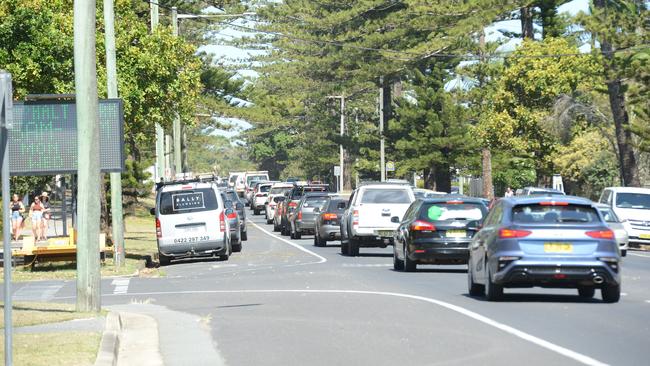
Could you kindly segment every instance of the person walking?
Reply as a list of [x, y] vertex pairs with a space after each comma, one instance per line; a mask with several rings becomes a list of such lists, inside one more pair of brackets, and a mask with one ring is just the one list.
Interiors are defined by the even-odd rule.
[[514, 196], [514, 192], [511, 187], [506, 188], [505, 197], [512, 197]]
[[47, 192], [42, 192], [41, 197], [41, 204], [43, 208], [43, 215], [41, 228], [42, 232], [42, 236], [44, 240], [48, 240], [48, 232], [49, 224], [51, 217], [51, 206], [49, 201], [49, 197]]
[[32, 228], [35, 240], [35, 241], [39, 241], [43, 240], [42, 231], [43, 207], [39, 196], [36, 196], [33, 202], [30, 207], [30, 215], [32, 222]]
[[20, 198], [18, 194], [13, 194], [12, 199], [9, 204], [11, 212], [12, 233], [14, 240], [19, 241], [23, 225], [24, 219], [23, 215], [25, 211], [25, 207]]

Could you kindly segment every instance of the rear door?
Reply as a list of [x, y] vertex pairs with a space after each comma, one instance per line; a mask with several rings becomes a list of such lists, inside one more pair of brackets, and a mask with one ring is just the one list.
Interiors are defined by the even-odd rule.
[[309, 222], [313, 223], [315, 220], [317, 214], [313, 210], [318, 207], [321, 211], [323, 207], [327, 200], [327, 196], [315, 196], [313, 197], [307, 197], [301, 207], [302, 217], [303, 222]]
[[[399, 224], [391, 222], [391, 217], [396, 216], [401, 220], [412, 202], [414, 198], [409, 188], [387, 188], [373, 188], [369, 187], [362, 191], [356, 205], [359, 217], [359, 227], [382, 229], [389, 231], [397, 228]], [[393, 236], [388, 233], [378, 233], [383, 236]]]
[[159, 218], [162, 232], [161, 243], [167, 245], [220, 240], [224, 237], [220, 229], [220, 220], [219, 213], [222, 206], [214, 189], [210, 187], [203, 188], [186, 188], [181, 190], [165, 191], [161, 192], [159, 200]]
[[466, 242], [472, 239], [479, 229], [479, 224], [487, 214], [487, 210], [483, 204], [478, 202], [467, 202], [460, 200], [450, 200], [423, 204], [419, 213], [418, 219], [432, 223], [435, 227], [435, 231], [417, 233], [420, 237], [425, 238], [445, 239], [449, 241], [451, 246], [455, 242]]

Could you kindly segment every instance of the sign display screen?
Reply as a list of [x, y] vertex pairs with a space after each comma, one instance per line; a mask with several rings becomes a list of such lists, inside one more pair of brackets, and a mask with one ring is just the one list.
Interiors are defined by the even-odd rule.
[[[35, 101], [14, 104], [13, 109], [14, 120], [13, 128], [9, 130], [9, 153], [10, 171], [12, 175], [48, 175], [77, 173], [77, 133], [76, 106], [74, 101]], [[122, 101], [118, 99], [108, 99], [99, 101], [99, 117], [100, 127], [98, 144], [100, 148], [100, 167], [102, 172], [120, 172], [124, 170], [124, 138]]]

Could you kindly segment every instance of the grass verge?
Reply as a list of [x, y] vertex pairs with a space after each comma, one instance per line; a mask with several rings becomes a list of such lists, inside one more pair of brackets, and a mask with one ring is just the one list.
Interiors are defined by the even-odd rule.
[[[30, 366], [88, 366], [94, 364], [99, 347], [101, 338], [101, 333], [97, 332], [54, 332], [50, 333], [16, 334], [13, 337], [13, 360], [15, 365]], [[4, 347], [0, 347], [0, 357], [4, 360]], [[0, 341], [4, 343], [4, 337], [0, 335]]]
[[[49, 303], [27, 302], [14, 302], [12, 310], [13, 327], [22, 327], [26, 326], [60, 322], [76, 319], [90, 318], [98, 315], [91, 313], [87, 313], [75, 312], [75, 304]], [[4, 318], [0, 318], [0, 328], [4, 328]], [[4, 304], [0, 302], [0, 309], [4, 309]], [[107, 311], [103, 311], [102, 314], [105, 315]]]

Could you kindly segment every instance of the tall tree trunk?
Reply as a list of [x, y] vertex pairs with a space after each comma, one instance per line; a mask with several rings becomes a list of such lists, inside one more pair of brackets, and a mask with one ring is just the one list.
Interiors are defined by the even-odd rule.
[[435, 168], [431, 167], [433, 168], [426, 169], [425, 168], [423, 173], [424, 181], [424, 188], [429, 189], [435, 190], [435, 184], [436, 186], [435, 177]]
[[451, 193], [451, 176], [450, 167], [448, 163], [442, 163], [440, 164], [436, 164], [435, 185], [435, 190], [438, 191]]
[[532, 7], [528, 6], [529, 7], [524, 7], [520, 8], [520, 16], [522, 32], [522, 37], [525, 39], [534, 39], [533, 16]]
[[349, 149], [344, 149], [344, 162], [345, 168], [343, 172], [344, 173], [343, 180], [343, 191], [352, 191], [352, 180], [353, 178], [352, 169], [353, 162], [351, 158], [351, 154], [349, 153]]
[[492, 180], [492, 171], [491, 152], [489, 148], [484, 148], [482, 151], [482, 172], [483, 192], [483, 196], [490, 200], [494, 198], [494, 192]]

